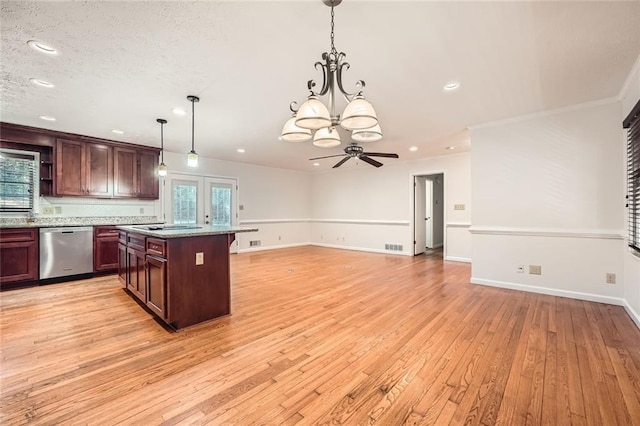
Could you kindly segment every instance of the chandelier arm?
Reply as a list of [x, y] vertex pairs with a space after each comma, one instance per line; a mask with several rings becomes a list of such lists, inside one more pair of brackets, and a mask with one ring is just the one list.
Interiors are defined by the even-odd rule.
[[290, 104], [289, 109], [293, 112], [291, 113], [296, 114], [299, 108], [295, 108], [297, 107], [297, 103], [296, 101], [292, 101]]
[[314, 64], [314, 68], [322, 70], [323, 81], [321, 89], [315, 95], [321, 96], [325, 95], [329, 89], [330, 80], [332, 79], [330, 64], [330, 60], [328, 55], [325, 51], [322, 56], [325, 61], [325, 63], [319, 61]]

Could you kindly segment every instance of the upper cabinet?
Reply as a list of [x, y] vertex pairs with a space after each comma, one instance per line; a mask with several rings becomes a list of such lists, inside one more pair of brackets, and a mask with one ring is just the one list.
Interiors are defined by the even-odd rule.
[[114, 197], [130, 197], [158, 199], [159, 189], [157, 173], [158, 154], [154, 151], [140, 150], [116, 147], [114, 150], [115, 161], [114, 165], [115, 181]]
[[56, 195], [79, 196], [112, 197], [113, 193], [113, 147], [103, 144], [96, 144], [58, 138], [56, 146]]

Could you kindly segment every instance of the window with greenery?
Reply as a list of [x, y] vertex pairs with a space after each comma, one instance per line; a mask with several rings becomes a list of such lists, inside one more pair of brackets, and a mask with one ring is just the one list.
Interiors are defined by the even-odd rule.
[[172, 212], [173, 216], [173, 223], [178, 224], [197, 224], [197, 183], [174, 181], [172, 191], [173, 192], [172, 197], [173, 208]]
[[212, 215], [211, 224], [219, 226], [231, 226], [231, 192], [232, 190], [231, 185], [220, 184], [216, 184], [211, 187], [211, 211]]
[[623, 123], [623, 127], [628, 130], [627, 159], [627, 205], [629, 213], [628, 225], [629, 227], [629, 246], [633, 248], [636, 254], [640, 254], [640, 100], [638, 102]]
[[32, 153], [25, 151], [20, 151], [0, 149], [0, 212], [30, 212], [34, 211], [37, 200], [38, 184], [38, 163], [39, 157], [38, 153]]

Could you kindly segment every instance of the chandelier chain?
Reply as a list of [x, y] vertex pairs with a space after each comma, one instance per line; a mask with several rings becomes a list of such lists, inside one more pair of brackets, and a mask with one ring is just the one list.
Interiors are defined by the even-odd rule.
[[334, 30], [334, 7], [332, 3], [331, 10], [331, 35], [330, 33], [331, 41], [331, 54], [338, 56], [337, 55], [337, 51], [334, 44], [334, 35], [335, 37]]

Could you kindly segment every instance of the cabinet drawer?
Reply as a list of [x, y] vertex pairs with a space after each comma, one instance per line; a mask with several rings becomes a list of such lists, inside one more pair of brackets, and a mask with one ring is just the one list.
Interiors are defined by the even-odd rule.
[[159, 239], [153, 238], [147, 238], [146, 243], [146, 253], [164, 258], [166, 258], [166, 240]]
[[142, 235], [138, 234], [134, 234], [128, 233], [126, 239], [127, 243], [126, 245], [131, 248], [142, 251], [145, 251], [145, 237]]
[[113, 226], [98, 226], [94, 227], [94, 237], [98, 238], [103, 237], [118, 237], [120, 231]]
[[12, 242], [35, 241], [37, 234], [38, 230], [35, 228], [20, 228], [18, 229], [0, 229], [0, 242], [7, 243]]

